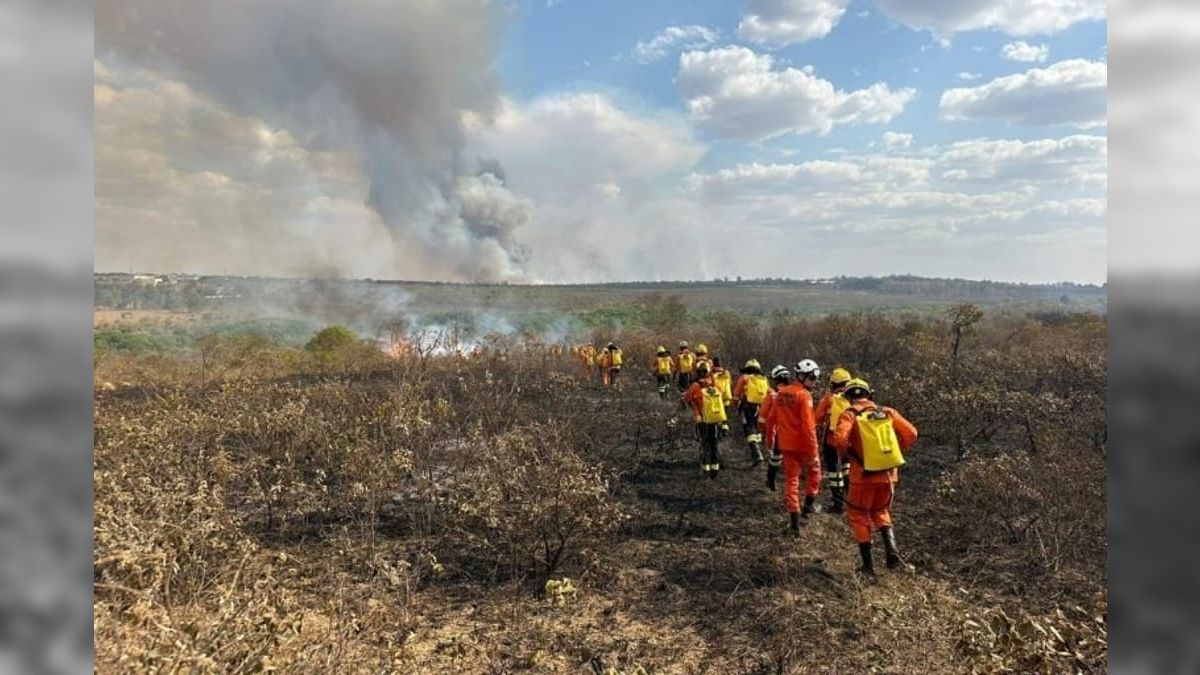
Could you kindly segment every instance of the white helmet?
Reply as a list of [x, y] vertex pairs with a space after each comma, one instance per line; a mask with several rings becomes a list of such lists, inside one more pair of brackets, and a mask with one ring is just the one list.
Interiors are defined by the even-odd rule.
[[820, 378], [820, 369], [818, 364], [814, 361], [810, 359], [804, 359], [796, 364], [796, 371], [799, 376], [803, 378], [810, 376], [816, 378]]
[[777, 380], [786, 379], [790, 379], [791, 373], [784, 365], [777, 365], [771, 370], [770, 375], [771, 378]]

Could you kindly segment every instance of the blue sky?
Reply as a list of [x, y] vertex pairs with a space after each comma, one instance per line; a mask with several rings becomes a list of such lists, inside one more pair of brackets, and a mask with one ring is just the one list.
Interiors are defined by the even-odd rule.
[[[526, 100], [556, 92], [606, 90], [625, 98], [629, 104], [683, 109], [674, 85], [679, 50], [651, 63], [640, 63], [632, 57], [637, 42], [650, 40], [666, 26], [697, 25], [713, 28], [721, 37], [714, 45], [745, 44], [736, 34], [746, 3], [724, 0], [604, 0], [525, 0], [513, 4], [497, 60], [505, 91], [513, 97]], [[913, 133], [932, 144], [979, 136], [1031, 139], [1044, 137], [1045, 131], [1035, 127], [1015, 127], [991, 120], [937, 123], [938, 98], [942, 90], [965, 85], [958, 73], [977, 73], [982, 81], [1027, 70], [1028, 64], [1002, 59], [1002, 46], [1020, 40], [1050, 47], [1050, 62], [1074, 58], [1103, 59], [1107, 36], [1106, 21], [1082, 21], [1057, 34], [1015, 37], [996, 30], [976, 30], [958, 34], [941, 47], [931, 32], [909, 28], [884, 14], [869, 0], [852, 1], [834, 31], [822, 39], [771, 48], [765, 52], [794, 67], [814, 65], [818, 74], [842, 88], [857, 89], [880, 81], [918, 89], [918, 97], [886, 127]], [[824, 138], [809, 135], [782, 139], [771, 145], [818, 153], [835, 147], [863, 149], [881, 133], [877, 125], [839, 128]], [[725, 153], [749, 153], [746, 149], [723, 147]], [[716, 152], [706, 160], [719, 162], [723, 152]]]
[[150, 0], [112, 0], [98, 11], [96, 63], [97, 268], [540, 282], [909, 274], [1037, 282], [1064, 280], [1103, 282], [1107, 275], [1106, 7], [1102, 0], [689, 0], [403, 0], [398, 2], [306, 0], [275, 6], [216, 0], [206, 9], [162, 8]]

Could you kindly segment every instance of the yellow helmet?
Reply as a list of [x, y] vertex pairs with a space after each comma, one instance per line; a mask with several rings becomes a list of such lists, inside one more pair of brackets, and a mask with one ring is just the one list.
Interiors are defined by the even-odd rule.
[[696, 346], [696, 353], [700, 355], [704, 355], [708, 353], [707, 345], [701, 343]]
[[835, 385], [846, 383], [852, 379], [850, 372], [844, 368], [840, 367], [833, 369], [829, 376], [829, 380], [830, 384]]
[[745, 369], [756, 369], [761, 371], [761, 366], [760, 362], [756, 359], [750, 359], [746, 361], [743, 367]]
[[666, 352], [667, 350], [665, 346], [659, 345], [656, 350], [658, 354], [659, 353]]
[[861, 398], [872, 398], [874, 394], [869, 384], [866, 380], [859, 378], [853, 378], [847, 382], [845, 391], [843, 395], [848, 399], [853, 400]]

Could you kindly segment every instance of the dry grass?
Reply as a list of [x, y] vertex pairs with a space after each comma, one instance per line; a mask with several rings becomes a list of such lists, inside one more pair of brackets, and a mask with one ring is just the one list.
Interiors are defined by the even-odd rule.
[[[924, 435], [901, 484], [896, 511], [898, 536], [916, 572], [884, 574], [879, 584], [865, 586], [853, 572], [857, 552], [841, 519], [818, 515], [798, 541], [785, 537], [782, 509], [731, 439], [724, 445], [729, 469], [717, 482], [698, 478], [694, 449], [674, 404], [658, 402], [640, 365], [658, 339], [646, 333], [621, 336], [630, 364], [625, 392], [606, 391], [577, 377], [575, 364], [511, 344], [476, 359], [416, 355], [399, 361], [362, 349], [324, 355], [234, 339], [178, 356], [109, 357], [98, 365], [95, 417], [95, 661], [98, 672], [593, 672], [597, 673], [1100, 672], [1105, 662], [1104, 426], [1103, 325], [985, 325], [971, 340], [960, 363], [947, 360], [948, 337], [940, 323], [901, 324], [853, 318], [756, 326], [718, 325], [704, 338], [732, 363], [752, 353], [769, 362], [802, 353], [859, 369], [866, 360], [884, 403], [901, 408]], [[546, 593], [547, 583], [565, 578], [574, 591]]]

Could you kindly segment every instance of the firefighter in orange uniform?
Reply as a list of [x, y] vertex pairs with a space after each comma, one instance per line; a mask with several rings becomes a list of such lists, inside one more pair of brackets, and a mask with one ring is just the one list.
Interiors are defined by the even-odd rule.
[[884, 544], [887, 568], [894, 569], [903, 564], [896, 545], [890, 510], [898, 477], [897, 467], [904, 462], [901, 452], [908, 450], [917, 439], [917, 428], [896, 410], [875, 405], [870, 384], [858, 378], [848, 381], [844, 394], [851, 406], [841, 414], [833, 433], [833, 444], [843, 459], [849, 461], [851, 474], [849, 493], [847, 497], [848, 519], [859, 548], [862, 561], [860, 572], [869, 577], [874, 577], [870, 539], [872, 528], [878, 529]]
[[[792, 535], [798, 535], [801, 518], [807, 519], [814, 510], [814, 500], [820, 489], [820, 470], [813, 403], [811, 392], [819, 378], [819, 368], [815, 362], [805, 359], [797, 365], [796, 381], [782, 386], [778, 390], [776, 398], [768, 414], [768, 424], [776, 427], [777, 440], [782, 457], [785, 480], [783, 492], [783, 500], [789, 514]], [[806, 474], [803, 509], [799, 500], [801, 473]]]

